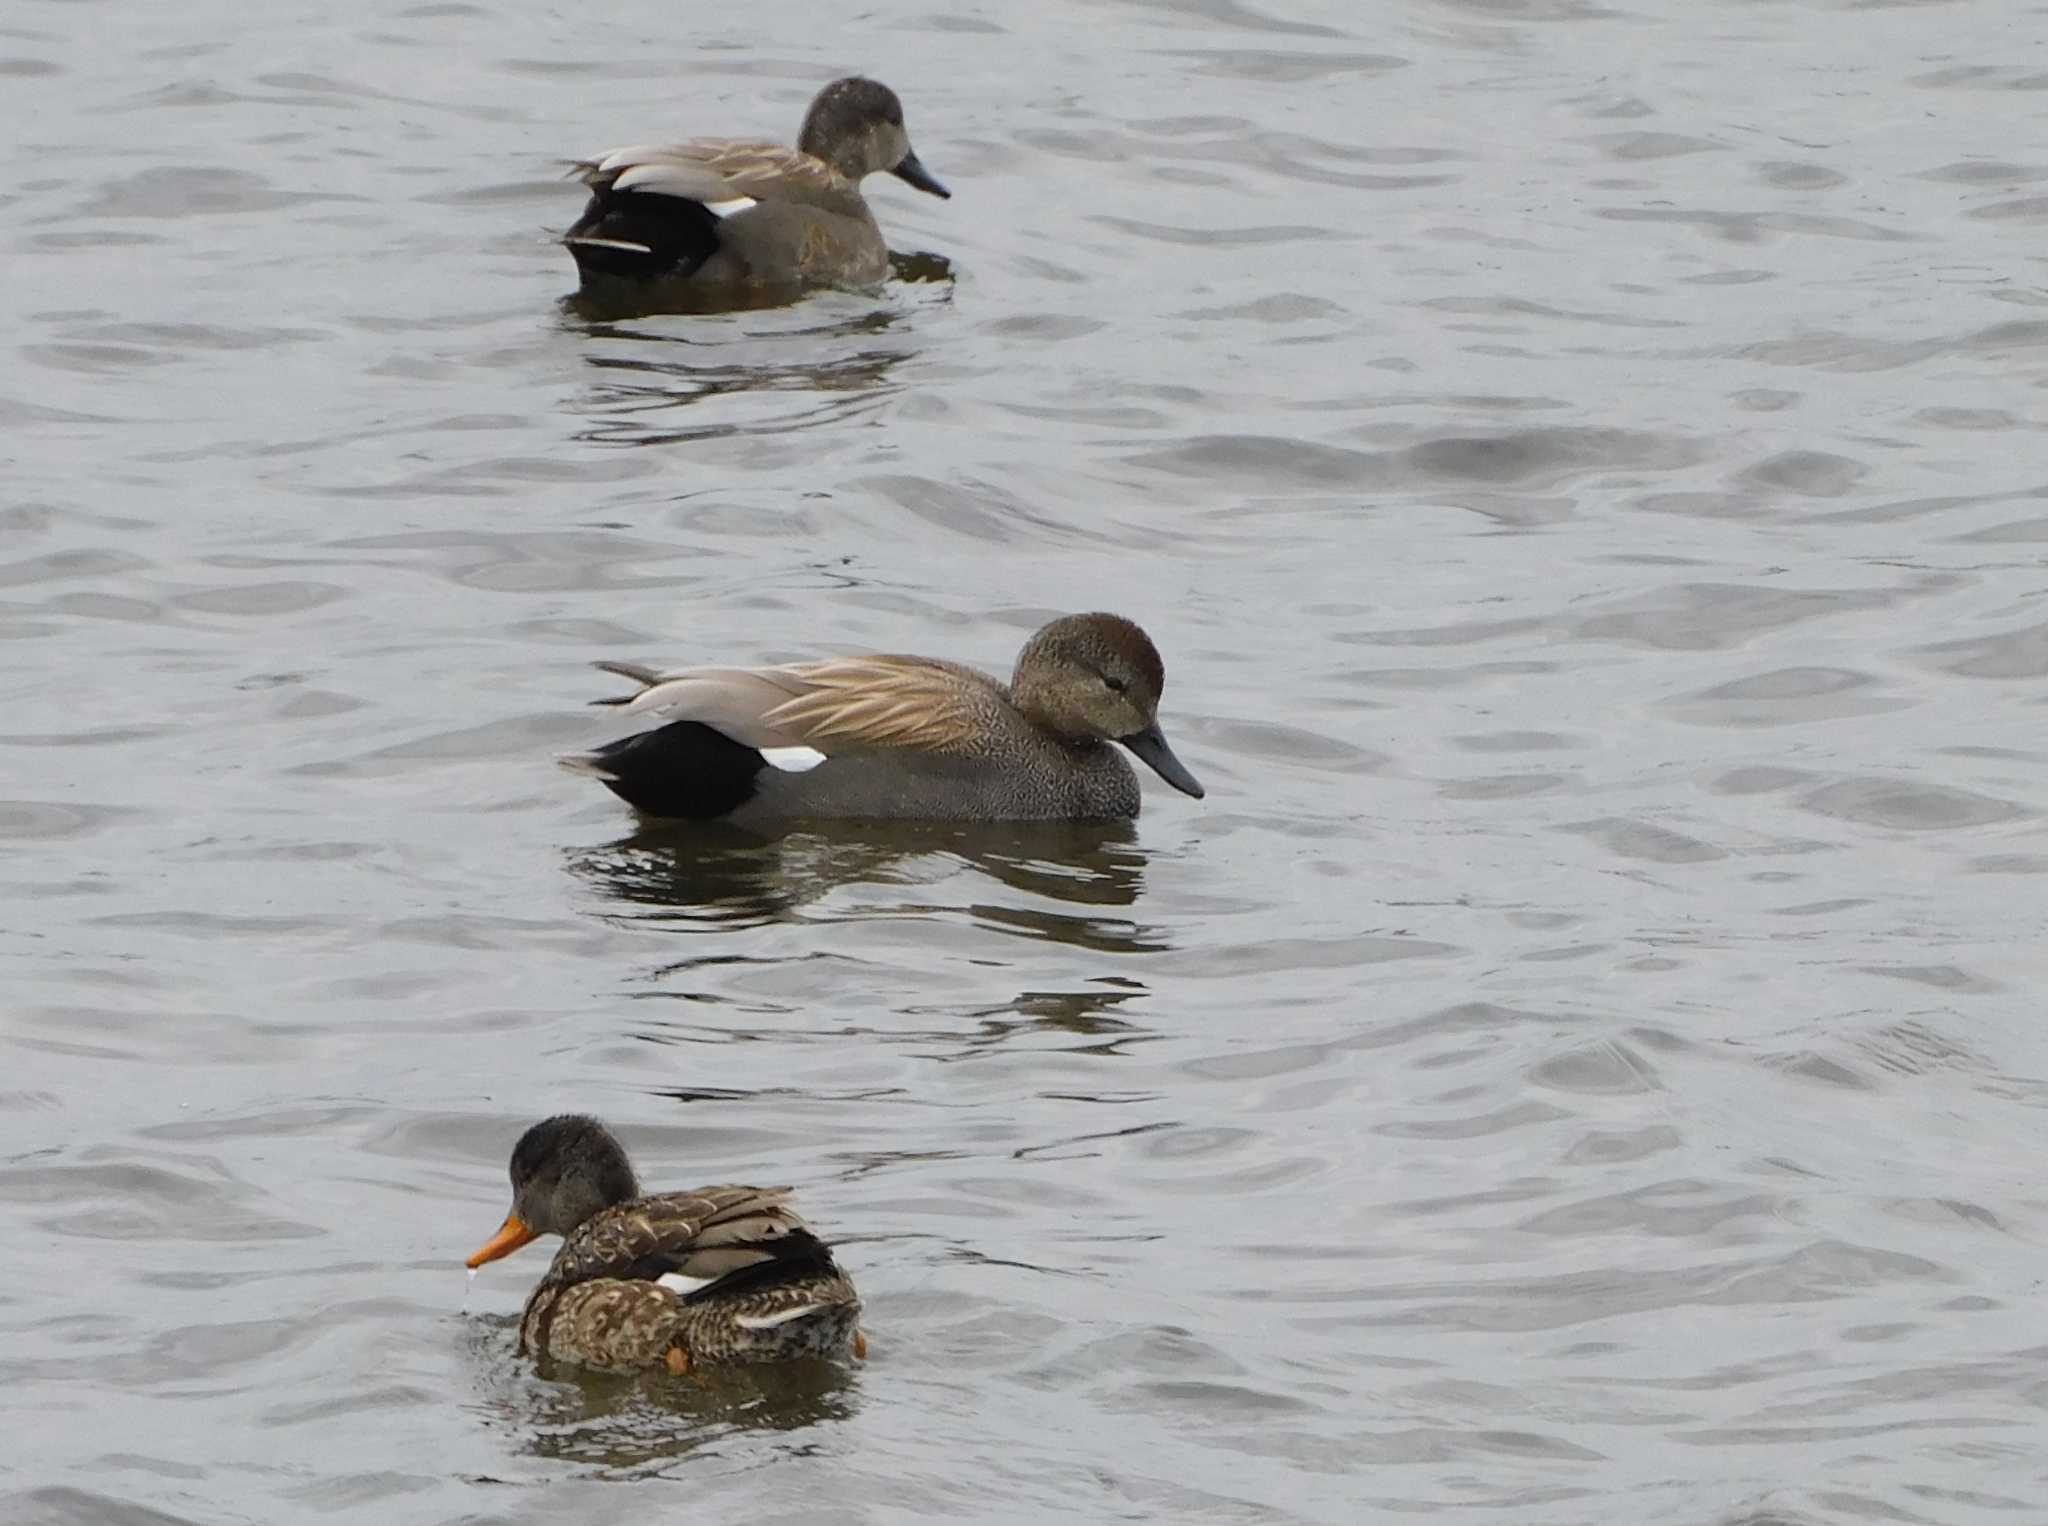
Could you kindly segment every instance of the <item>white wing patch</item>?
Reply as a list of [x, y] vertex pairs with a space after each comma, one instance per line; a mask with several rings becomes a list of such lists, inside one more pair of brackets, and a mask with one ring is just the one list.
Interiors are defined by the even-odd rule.
[[716, 193], [726, 188], [723, 177], [701, 165], [657, 161], [633, 164], [614, 174], [610, 188], [616, 192], [636, 192], [672, 196], [697, 202], [718, 217], [728, 217], [757, 204], [756, 199], [736, 191], [722, 196]]
[[718, 1278], [696, 1278], [677, 1272], [671, 1272], [656, 1279], [657, 1284], [686, 1297], [711, 1285]]
[[825, 754], [807, 746], [770, 747], [759, 749], [762, 757], [769, 765], [779, 770], [795, 773], [806, 772], [827, 760]]
[[810, 1316], [823, 1310], [827, 1306], [821, 1303], [808, 1303], [768, 1315], [754, 1316], [736, 1316], [734, 1322], [741, 1328], [751, 1330], [764, 1330], [774, 1328]]

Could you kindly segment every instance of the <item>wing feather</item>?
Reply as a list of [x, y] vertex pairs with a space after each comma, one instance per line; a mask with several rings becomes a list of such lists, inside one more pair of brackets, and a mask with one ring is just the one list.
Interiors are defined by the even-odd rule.
[[825, 162], [799, 150], [768, 141], [701, 139], [663, 145], [642, 144], [611, 150], [575, 165], [572, 172], [594, 189], [674, 196], [712, 206], [743, 200], [787, 199], [825, 191], [849, 191], [852, 184]]
[[803, 682], [788, 668], [706, 668], [686, 669], [666, 675], [627, 674], [644, 684], [642, 690], [624, 703], [626, 712], [698, 721], [747, 746], [763, 749], [807, 747], [804, 736], [773, 724], [766, 717], [775, 709], [803, 691]]
[[826, 756], [864, 750], [898, 750], [961, 757], [979, 755], [1012, 715], [1003, 689], [984, 674], [956, 664], [910, 656], [873, 656], [767, 668], [695, 668], [664, 674], [634, 664], [602, 663], [598, 665], [642, 685], [638, 693], [620, 702], [627, 712], [698, 721], [743, 744], [760, 749], [811, 749]]
[[792, 1188], [727, 1186], [644, 1197], [594, 1216], [565, 1239], [550, 1270], [550, 1279], [571, 1284], [604, 1278], [654, 1282], [671, 1273], [704, 1284], [775, 1258], [771, 1243], [808, 1228], [789, 1204]]
[[956, 665], [916, 657], [884, 657], [837, 659], [798, 668], [805, 689], [763, 715], [767, 724], [799, 736], [804, 743], [828, 754], [865, 749], [897, 749], [963, 756], [977, 752], [1008, 709], [999, 689], [986, 676]]

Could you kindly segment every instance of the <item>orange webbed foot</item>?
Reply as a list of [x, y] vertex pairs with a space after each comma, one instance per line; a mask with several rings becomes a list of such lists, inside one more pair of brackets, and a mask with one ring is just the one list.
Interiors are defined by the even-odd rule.
[[670, 1372], [678, 1376], [688, 1375], [692, 1369], [692, 1363], [689, 1355], [684, 1348], [677, 1346], [669, 1349], [665, 1355], [665, 1364]]
[[868, 1354], [868, 1343], [864, 1332], [857, 1330], [853, 1338], [852, 1351], [857, 1360], [866, 1361]]

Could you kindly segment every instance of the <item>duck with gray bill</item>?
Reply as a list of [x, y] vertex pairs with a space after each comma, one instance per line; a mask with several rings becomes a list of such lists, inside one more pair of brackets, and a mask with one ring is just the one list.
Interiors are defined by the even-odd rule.
[[516, 1143], [509, 1163], [513, 1204], [498, 1232], [466, 1261], [472, 1272], [545, 1234], [561, 1235], [564, 1242], [526, 1304], [519, 1328], [524, 1353], [614, 1371], [665, 1365], [678, 1374], [706, 1364], [866, 1355], [859, 1327], [860, 1300], [826, 1245], [792, 1209], [789, 1187], [712, 1186], [682, 1193], [643, 1194], [624, 1149], [602, 1123], [583, 1115], [560, 1115], [531, 1126]]
[[1199, 800], [1205, 791], [1168, 745], [1156, 718], [1165, 669], [1155, 646], [1138, 625], [1112, 613], [1089, 613], [1056, 618], [1029, 638], [1007, 684], [967, 666], [935, 658], [886, 654], [771, 667], [697, 667], [666, 673], [627, 663], [597, 664], [637, 684], [635, 694], [594, 703], [621, 707], [627, 715], [665, 718], [667, 724], [561, 760], [564, 767], [595, 777], [641, 812], [653, 817], [730, 820], [743, 825], [825, 818], [1000, 820], [1108, 820], [1135, 817], [1141, 805], [1137, 776], [1114, 745], [1120, 744], [1176, 789]]
[[710, 139], [616, 149], [574, 167], [592, 193], [583, 215], [564, 237], [588, 293], [663, 285], [701, 297], [725, 292], [740, 301], [769, 292], [823, 285], [874, 285], [888, 275], [888, 247], [859, 187], [866, 175], [885, 171], [942, 200], [951, 194], [921, 163], [911, 146], [900, 101], [891, 89], [871, 79], [848, 77], [824, 86], [809, 106], [795, 148], [767, 141]]

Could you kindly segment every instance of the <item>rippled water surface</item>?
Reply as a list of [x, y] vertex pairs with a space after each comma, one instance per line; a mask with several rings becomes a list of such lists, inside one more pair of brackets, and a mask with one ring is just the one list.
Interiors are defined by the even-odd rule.
[[[2003, 4], [1149, 3], [929, 6], [172, 5], [22, 1], [5, 13], [0, 540], [0, 945], [10, 957], [0, 1052], [0, 1517], [23, 1523], [814, 1521], [2025, 1523], [2048, 1514], [2048, 1040], [2042, 1027], [2048, 170], [2038, 12]], [[804, 830], [777, 841], [646, 830], [550, 756], [610, 736], [590, 659], [754, 661], [906, 648], [1002, 667], [1049, 612], [1104, 606], [1141, 620], [1168, 657], [1164, 723], [1209, 799], [1159, 788], [1126, 828]], [[790, 1180], [863, 1287], [874, 1353], [860, 1368], [655, 1380], [543, 1378], [514, 1355], [512, 1320], [542, 1254], [460, 1271], [505, 1210], [504, 1157], [526, 1122], [572, 1106], [613, 1120], [656, 1185]], [[593, 321], [566, 312], [564, 158], [703, 130], [787, 137], [817, 84], [856, 67], [892, 82], [949, 203], [874, 184], [901, 278], [770, 313]]]

